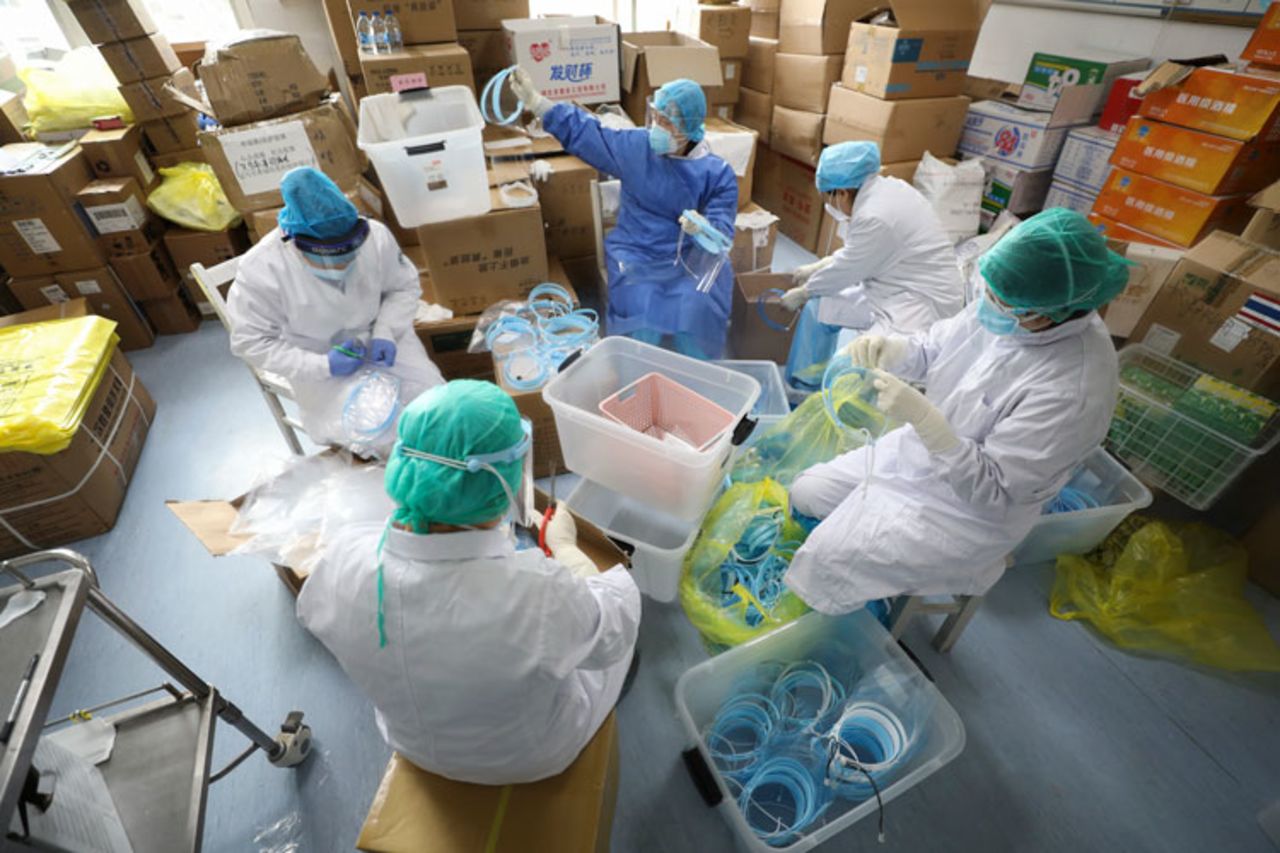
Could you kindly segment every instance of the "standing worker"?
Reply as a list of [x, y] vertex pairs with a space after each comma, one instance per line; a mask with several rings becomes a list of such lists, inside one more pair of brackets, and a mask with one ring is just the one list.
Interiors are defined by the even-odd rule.
[[413, 330], [421, 290], [417, 270], [401, 251], [386, 225], [364, 218], [327, 175], [309, 166], [288, 171], [280, 185], [285, 205], [278, 215], [278, 225], [243, 256], [228, 299], [232, 352], [255, 367], [284, 377], [291, 385], [304, 428], [316, 444], [343, 443], [339, 422], [349, 383], [342, 381], [367, 364], [399, 377], [402, 405], [444, 381]]
[[641, 613], [639, 592], [628, 571], [617, 565], [602, 573], [577, 546], [573, 516], [559, 504], [544, 536], [553, 558], [536, 548], [517, 551], [506, 515], [521, 512], [518, 498], [530, 456], [530, 431], [511, 398], [492, 383], [460, 380], [433, 389], [410, 404], [399, 423], [399, 439], [386, 468], [386, 490], [398, 506], [386, 524], [353, 524], [321, 543], [321, 559], [297, 598], [298, 618], [329, 650], [375, 705], [377, 724], [387, 744], [421, 768], [463, 782], [498, 785], [532, 782], [564, 772], [594, 735], [619, 698], [632, 657]]
[[553, 103], [538, 92], [528, 72], [518, 67], [510, 76], [513, 91], [567, 150], [601, 171], [621, 178], [621, 204], [616, 227], [605, 240], [609, 283], [608, 333], [628, 336], [707, 360], [723, 356], [732, 296], [733, 270], [726, 261], [707, 293], [697, 291], [698, 281], [678, 262], [677, 248], [681, 230], [692, 237], [701, 227], [683, 214], [689, 209], [699, 212], [720, 234], [732, 239], [737, 209], [737, 181], [731, 166], [710, 151], [704, 140], [707, 101], [699, 85], [685, 78], [662, 85], [649, 105], [647, 129], [605, 129], [596, 118], [568, 103]]
[[[791, 486], [794, 511], [823, 520], [797, 553], [784, 580], [812, 608], [829, 614], [849, 612], [869, 601], [902, 594], [983, 594], [1002, 575], [1005, 558], [1029, 532], [1047, 502], [1056, 497], [1080, 463], [1105, 437], [1118, 394], [1117, 357], [1107, 331], [1096, 311], [1127, 287], [1128, 265], [1078, 212], [1051, 208], [1017, 226], [982, 258], [979, 268], [986, 285], [981, 298], [961, 313], [911, 337], [863, 335], [848, 347], [853, 362], [875, 371], [876, 405], [888, 416], [906, 424], [865, 447], [803, 472]], [[928, 393], [917, 391], [906, 382], [923, 382]]]
[[[793, 271], [794, 287], [782, 297], [782, 304], [791, 311], [805, 310], [788, 363], [788, 380], [807, 367], [827, 361], [836, 350], [835, 328], [820, 329], [818, 323], [876, 335], [893, 334], [908, 335], [928, 329], [934, 322], [957, 314], [964, 307], [964, 285], [953, 246], [929, 201], [906, 181], [880, 175], [880, 150], [874, 142], [856, 141], [833, 145], [823, 150], [815, 175], [817, 189], [826, 195], [825, 209], [836, 223], [843, 246], [833, 254]], [[816, 307], [805, 303], [818, 296]], [[806, 339], [815, 335], [824, 341]]]

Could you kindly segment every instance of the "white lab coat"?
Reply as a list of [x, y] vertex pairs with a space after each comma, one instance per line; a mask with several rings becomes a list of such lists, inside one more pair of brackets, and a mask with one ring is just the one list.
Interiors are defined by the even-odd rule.
[[[901, 594], [984, 594], [1002, 575], [1005, 558], [1029, 532], [1044, 504], [1058, 493], [1087, 454], [1104, 439], [1117, 398], [1117, 357], [1104, 324], [1094, 312], [1038, 334], [998, 336], [989, 333], [977, 322], [976, 305], [910, 338], [910, 357], [893, 371], [908, 381], [924, 381], [928, 398], [945, 416], [961, 441], [957, 448], [931, 455], [910, 425], [898, 428], [873, 444], [807, 470], [792, 484], [791, 499], [794, 510], [823, 520], [798, 551], [784, 580], [812, 608], [827, 613], [848, 613], [868, 601]], [[874, 473], [867, 489], [859, 488], [873, 459]]]
[[840, 235], [844, 245], [831, 256], [834, 262], [808, 279], [806, 289], [820, 298], [817, 318], [824, 323], [881, 334], [910, 334], [928, 329], [935, 321], [957, 314], [964, 306], [964, 286], [953, 245], [928, 200], [910, 184], [896, 178], [877, 175], [870, 177], [857, 192], [849, 220], [841, 225]]
[[417, 270], [400, 250], [391, 232], [381, 222], [369, 221], [370, 235], [354, 261], [343, 288], [318, 278], [292, 243], [285, 242], [278, 228], [268, 234], [243, 257], [228, 299], [232, 352], [258, 368], [278, 374], [290, 381], [306, 432], [316, 444], [344, 444], [340, 429], [341, 408], [351, 384], [347, 379], [330, 377], [327, 354], [333, 344], [356, 338], [367, 346], [372, 338], [392, 339], [397, 345], [396, 363], [390, 372], [401, 378], [401, 401], [405, 404], [444, 380], [414, 332], [413, 325], [421, 292]]
[[535, 549], [516, 552], [508, 529], [421, 535], [390, 528], [383, 550], [385, 648], [378, 647], [376, 546], [384, 526], [364, 524], [333, 538], [297, 600], [298, 620], [328, 648], [376, 706], [377, 725], [390, 746], [423, 769], [460, 781], [483, 784], [528, 783], [564, 772], [590, 740], [617, 701], [633, 653], [641, 611], [639, 592], [629, 573], [620, 565], [585, 580]]

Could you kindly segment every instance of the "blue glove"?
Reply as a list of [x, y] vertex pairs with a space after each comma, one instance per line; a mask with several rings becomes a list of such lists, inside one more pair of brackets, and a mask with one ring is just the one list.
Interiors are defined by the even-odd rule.
[[371, 343], [371, 357], [374, 364], [389, 368], [395, 364], [397, 350], [394, 342], [386, 339], [380, 339], [374, 338]]
[[329, 368], [331, 376], [338, 377], [347, 376], [355, 372], [363, 363], [365, 352], [364, 347], [356, 340], [346, 340], [341, 345], [336, 345], [329, 350], [328, 355]]

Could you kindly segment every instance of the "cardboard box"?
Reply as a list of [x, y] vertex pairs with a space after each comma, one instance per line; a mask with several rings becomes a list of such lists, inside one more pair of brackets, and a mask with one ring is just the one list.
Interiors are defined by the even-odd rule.
[[0, 539], [0, 557], [10, 557], [31, 551], [55, 547], [108, 531], [115, 523], [155, 414], [155, 404], [121, 352], [112, 354], [108, 369], [93, 394], [69, 446], [52, 456], [17, 451], [0, 454]]
[[779, 51], [787, 53], [804, 53], [818, 55], [843, 54], [848, 44], [851, 23], [870, 5], [863, 0], [787, 0], [781, 5], [779, 23]]
[[736, 104], [711, 104], [708, 108], [708, 115], [718, 118], [724, 121], [734, 121], [736, 114]]
[[358, 75], [360, 52], [355, 33], [353, 20], [348, 9], [346, 0], [324, 0], [324, 11], [331, 38], [341, 62], [343, 70], [349, 75]]
[[780, 16], [778, 10], [768, 11], [759, 11], [752, 9], [750, 36], [777, 40], [780, 34]]
[[644, 125], [646, 102], [660, 86], [675, 79], [688, 78], [706, 88], [720, 87], [724, 83], [718, 52], [714, 47], [690, 36], [665, 31], [659, 32], [627, 33], [622, 42], [622, 72], [621, 85], [625, 93], [622, 100], [625, 111], [639, 125]]
[[619, 78], [619, 57], [622, 52], [619, 29], [616, 24], [598, 16], [580, 16], [519, 20], [506, 20], [502, 22], [508, 65], [518, 64], [527, 71], [543, 95], [553, 100], [569, 100], [584, 104], [609, 103], [620, 101], [626, 83]]
[[227, 42], [210, 45], [197, 69], [214, 116], [225, 126], [233, 126], [289, 114], [316, 107], [329, 91], [329, 79], [317, 69], [296, 34], [258, 30], [241, 31]]
[[[486, 30], [458, 31], [458, 42], [469, 55], [476, 91], [480, 92], [492, 77], [507, 67], [507, 57], [504, 33], [501, 29]], [[459, 5], [454, 8], [458, 13], [462, 12], [463, 7]]]
[[396, 52], [373, 55], [362, 55], [360, 61], [362, 74], [369, 94], [377, 94], [395, 91], [392, 79], [404, 75], [424, 74], [431, 87], [460, 85], [476, 91], [470, 56], [460, 44], [440, 44], [436, 45], [412, 45]]
[[1133, 331], [1132, 338], [1214, 376], [1275, 400], [1280, 397], [1280, 254], [1225, 233], [1215, 232], [1187, 252]]
[[278, 185], [285, 173], [298, 166], [311, 166], [321, 169], [344, 190], [354, 188], [365, 166], [364, 157], [355, 145], [354, 126], [346, 112], [332, 99], [324, 105], [304, 112], [239, 127], [200, 132], [200, 143], [231, 204], [242, 212], [283, 205]]
[[103, 267], [33, 278], [13, 279], [10, 283], [10, 289], [21, 305], [28, 310], [53, 305], [67, 305], [82, 299], [93, 313], [115, 321], [121, 350], [145, 349], [154, 343], [154, 332], [109, 268]]
[[1248, 225], [1242, 233], [1243, 238], [1256, 244], [1280, 251], [1280, 181], [1255, 194], [1249, 201], [1249, 205], [1255, 210]]
[[599, 178], [599, 173], [592, 167], [576, 157], [567, 154], [545, 158], [546, 162], [553, 170], [547, 180], [536, 182], [544, 227], [547, 253], [553, 257], [577, 257], [595, 253], [595, 237], [591, 198], [591, 182]]
[[759, 93], [768, 94], [773, 92], [775, 74], [777, 47], [777, 40], [752, 36], [749, 41], [748, 50], [743, 70], [742, 87], [752, 89]]
[[380, 13], [389, 7], [394, 12], [401, 29], [404, 44], [411, 45], [448, 42], [456, 41], [457, 29], [453, 0], [417, 0], [385, 3], [368, 0], [348, 0], [349, 17], [354, 21], [361, 12]]
[[738, 188], [738, 209], [742, 210], [751, 199], [758, 135], [754, 130], [745, 126], [713, 116], [706, 121], [706, 140], [712, 153], [724, 159], [734, 171]]
[[199, 102], [194, 78], [189, 70], [183, 68], [173, 74], [124, 84], [119, 89], [121, 95], [132, 111], [136, 122], [143, 123], [170, 116], [182, 116], [190, 110], [188, 103], [180, 99], [182, 95]]
[[100, 53], [120, 84], [171, 75], [183, 66], [164, 34], [157, 33], [145, 37], [104, 44], [99, 47]]
[[91, 43], [100, 44], [144, 37], [157, 32], [158, 28], [148, 12], [144, 0], [67, 0], [67, 5]]
[[1069, 131], [1054, 171], [1054, 180], [1070, 184], [1095, 196], [1104, 184], [1110, 171], [1110, 159], [1118, 140], [1117, 136], [1096, 127], [1078, 127]]
[[821, 113], [814, 113], [790, 109], [780, 106], [775, 103], [770, 131], [770, 145], [781, 154], [811, 165], [816, 165], [823, 146], [823, 130], [826, 117]]
[[468, 349], [479, 318], [478, 314], [459, 316], [435, 323], [415, 324], [415, 331], [431, 360], [440, 370], [446, 380], [466, 378], [494, 380], [492, 356], [489, 352], [469, 353]]
[[773, 93], [775, 106], [821, 114], [826, 112], [832, 85], [840, 78], [844, 60], [839, 56], [820, 56], [801, 54], [777, 53], [775, 61], [775, 79]]
[[1086, 216], [1092, 211], [1098, 191], [1084, 188], [1059, 180], [1055, 177], [1050, 186], [1043, 205], [1045, 209], [1060, 207], [1076, 211]]
[[1004, 209], [1020, 216], [1036, 212], [1042, 208], [1054, 177], [1054, 171], [1051, 167], [1033, 170], [1021, 168], [1011, 164], [983, 158], [983, 166], [987, 178], [982, 197], [982, 209], [992, 221]]
[[1260, 138], [1265, 141], [1280, 140], [1280, 82], [1212, 68], [1198, 68], [1178, 84], [1151, 92], [1144, 97], [1139, 114], [1143, 117], [1244, 141]]
[[1103, 216], [1091, 211], [1088, 215], [1088, 219], [1098, 232], [1108, 239], [1181, 250], [1184, 248]]
[[143, 138], [142, 128], [136, 124], [121, 128], [109, 130], [91, 130], [80, 139], [80, 144], [97, 178], [133, 178], [142, 190], [149, 190], [157, 181], [158, 177], [142, 150]]
[[[787, 362], [794, 330], [795, 314], [782, 307], [778, 294], [764, 295], [774, 289], [785, 291], [793, 286], [790, 274], [748, 273], [736, 276], [731, 311], [731, 321], [729, 335], [729, 349], [734, 359], [767, 360], [783, 365]], [[760, 308], [756, 303], [764, 299], [764, 314], [779, 326], [793, 326], [784, 332], [771, 328], [760, 315]]]
[[1117, 134], [1122, 133], [1130, 118], [1138, 114], [1141, 107], [1142, 98], [1135, 90], [1148, 75], [1144, 72], [1122, 75], [1113, 81], [1098, 124], [1102, 130]]
[[127, 293], [136, 301], [167, 298], [179, 290], [180, 277], [162, 242], [155, 242], [146, 251], [133, 255], [112, 257], [108, 263], [119, 278]]
[[745, 273], [763, 271], [767, 272], [771, 267], [777, 237], [779, 218], [750, 200], [741, 208], [736, 218], [734, 240], [730, 255], [731, 266], [735, 273]]
[[88, 161], [79, 147], [52, 147], [33, 142], [3, 146], [3, 153], [11, 163], [8, 171], [0, 176], [0, 263], [11, 276], [31, 276], [95, 266], [103, 263], [103, 254], [86, 219], [76, 206], [75, 195], [93, 179]]
[[1266, 10], [1263, 18], [1259, 23], [1241, 56], [1242, 60], [1267, 65], [1280, 65], [1280, 7], [1273, 2]]
[[778, 203], [772, 211], [780, 217], [779, 231], [809, 251], [816, 251], [824, 206], [823, 196], [815, 187], [815, 171], [812, 167], [781, 154], [777, 154]]
[[189, 111], [179, 115], [164, 117], [146, 122], [141, 125], [143, 134], [147, 142], [156, 153], [166, 154], [184, 152], [198, 147], [200, 130], [196, 113]]
[[1125, 290], [1103, 308], [1101, 314], [1111, 335], [1123, 339], [1129, 337], [1152, 301], [1156, 298], [1174, 268], [1183, 256], [1182, 250], [1165, 248], [1139, 243], [1127, 243], [1122, 253], [1134, 264], [1129, 271], [1129, 281]]
[[739, 102], [735, 111], [735, 119], [737, 123], [756, 131], [761, 144], [768, 145], [771, 140], [771, 130], [773, 110], [773, 99], [771, 95], [743, 87], [740, 92]]
[[16, 93], [5, 90], [0, 90], [0, 144], [18, 143], [26, 141], [25, 130], [30, 120], [24, 105], [23, 97]]
[[736, 104], [740, 93], [744, 62], [741, 58], [732, 60], [720, 60], [722, 83], [719, 87], [708, 86], [704, 87], [704, 94], [708, 101], [710, 111], [719, 106]]
[[163, 242], [172, 262], [182, 277], [188, 276], [191, 265], [197, 262], [209, 267], [238, 256], [248, 250], [249, 244], [244, 227], [238, 226], [229, 230], [218, 232], [208, 232], [172, 227], [165, 232]]
[[157, 170], [174, 166], [184, 162], [197, 163], [207, 163], [207, 159], [204, 153], [199, 147], [186, 149], [170, 153], [151, 155], [151, 163]]
[[453, 0], [456, 23], [459, 30], [471, 30], [500, 29], [505, 19], [529, 18], [530, 14], [529, 0]]
[[976, 43], [982, 16], [979, 5], [971, 0], [890, 0], [891, 20], [881, 24], [870, 23], [884, 11], [880, 5], [851, 24], [843, 60], [842, 84], [847, 88], [885, 99], [953, 96], [963, 93], [967, 71]]
[[751, 10], [745, 6], [735, 5], [703, 5], [684, 7], [679, 29], [692, 35], [717, 48], [722, 59], [742, 59], [747, 57], [751, 23]]
[[184, 290], [180, 289], [168, 297], [143, 301], [139, 306], [158, 335], [183, 334], [197, 331], [203, 319], [201, 312], [188, 296]]
[[1069, 131], [1069, 126], [1052, 126], [1053, 114], [1027, 110], [1002, 101], [982, 101], [969, 106], [958, 150], [967, 155], [1001, 160], [1028, 169], [1051, 167], [1056, 163]]
[[869, 140], [880, 144], [882, 162], [903, 162], [921, 159], [926, 151], [940, 157], [949, 156], [955, 151], [966, 121], [969, 99], [963, 96], [886, 101], [847, 89], [839, 84], [832, 86], [823, 140], [828, 145], [850, 140]]
[[1132, 172], [1117, 168], [1099, 194], [1094, 209], [1096, 213], [1161, 239], [1183, 246], [1192, 246], [1210, 231], [1219, 228], [1238, 231], [1247, 223], [1249, 212], [1244, 196], [1212, 196], [1199, 193]]
[[1059, 107], [1059, 100], [1067, 89], [1088, 89], [1089, 93], [1086, 99], [1079, 90], [1073, 94], [1081, 99], [1068, 117], [1068, 121], [1085, 123], [1099, 117], [1109, 94], [1112, 82], [1119, 76], [1147, 69], [1150, 64], [1149, 58], [1139, 58], [1098, 51], [1069, 56], [1037, 52], [1032, 57], [1018, 99], [1018, 105], [1027, 109], [1053, 111]]
[[145, 204], [145, 194], [133, 178], [107, 178], [93, 181], [77, 194], [77, 201], [89, 218], [98, 237], [99, 244], [108, 256], [127, 255], [146, 251], [150, 243], [159, 236], [162, 229], [160, 221], [150, 213]]
[[1209, 195], [1224, 195], [1258, 190], [1280, 177], [1280, 154], [1273, 145], [1258, 141], [1244, 142], [1136, 117], [1130, 121], [1114, 152], [1111, 162], [1116, 166]]

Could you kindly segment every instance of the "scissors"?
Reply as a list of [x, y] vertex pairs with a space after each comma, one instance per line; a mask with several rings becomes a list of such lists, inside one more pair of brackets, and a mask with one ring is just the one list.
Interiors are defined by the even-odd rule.
[[538, 542], [539, 546], [546, 556], [553, 556], [551, 550], [547, 544], [546, 539], [548, 527], [556, 511], [556, 468], [553, 462], [550, 468], [550, 501], [542, 516], [542, 521], [539, 529]]

